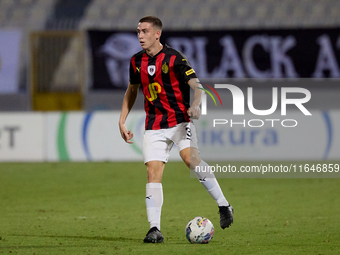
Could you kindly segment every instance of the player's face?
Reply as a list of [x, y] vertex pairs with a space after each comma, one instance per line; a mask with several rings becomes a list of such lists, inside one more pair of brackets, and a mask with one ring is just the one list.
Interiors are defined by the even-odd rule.
[[137, 29], [137, 33], [140, 44], [143, 49], [147, 50], [151, 50], [153, 46], [157, 43], [159, 43], [160, 34], [161, 32], [153, 27], [151, 23], [145, 22], [141, 22], [143, 23], [139, 23]]

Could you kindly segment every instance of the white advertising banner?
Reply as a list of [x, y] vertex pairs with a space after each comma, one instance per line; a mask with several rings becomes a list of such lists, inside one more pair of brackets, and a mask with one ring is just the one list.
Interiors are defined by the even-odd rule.
[[340, 111], [332, 111], [329, 113], [329, 117], [327, 131], [327, 149], [325, 153], [326, 154], [325, 158], [327, 159], [334, 160], [340, 160]]
[[[53, 161], [127, 161], [131, 160], [138, 161], [142, 161], [142, 147], [145, 113], [137, 111], [130, 114], [127, 122], [127, 126], [134, 134], [133, 144], [128, 144], [121, 138], [118, 123], [120, 112], [76, 112], [54, 113], [47, 113], [47, 136], [48, 160]], [[171, 157], [176, 160], [179, 160], [178, 152], [173, 151]]]
[[335, 150], [335, 143], [340, 143], [339, 138], [336, 139], [335, 130], [340, 128], [340, 115], [330, 112], [312, 111], [312, 116], [306, 116], [297, 111], [289, 113], [289, 117], [278, 114], [273, 114], [269, 116], [256, 116], [250, 113], [240, 116], [233, 115], [232, 112], [219, 111], [215, 111], [195, 121], [201, 156], [207, 160], [248, 160], [252, 161], [261, 160], [313, 160], [340, 159], [340, 150]]
[[0, 30], [0, 93], [18, 93], [19, 75], [19, 63], [20, 49], [21, 35], [21, 31], [17, 30]]
[[[133, 144], [128, 144], [121, 138], [118, 125], [120, 112], [100, 111], [96, 112], [59, 112], [37, 113], [0, 113], [0, 161], [143, 161], [142, 153], [145, 113], [141, 111], [133, 111], [128, 117], [126, 124], [128, 129], [134, 133]], [[289, 113], [289, 119], [284, 116], [272, 114], [269, 118], [249, 115], [233, 116], [231, 112], [217, 111], [212, 112], [194, 121], [197, 133], [198, 143], [201, 157], [207, 161], [248, 161], [329, 160], [340, 160], [340, 111], [312, 111], [312, 116], [305, 116], [298, 111]], [[177, 161], [181, 160], [176, 146], [171, 150], [170, 161]]]
[[43, 161], [45, 157], [44, 154], [44, 117], [42, 113], [0, 113], [0, 161]]
[[[196, 127], [200, 153], [201, 157], [207, 160], [250, 160], [325, 160], [330, 159], [335, 160], [340, 159], [340, 113], [336, 111], [325, 112], [317, 111], [312, 112], [313, 116], [306, 116], [298, 111], [290, 113], [288, 118], [275, 113], [268, 118], [261, 118], [246, 114], [242, 116], [233, 116], [231, 112], [216, 111], [193, 121]], [[48, 160], [53, 161], [67, 160], [76, 161], [116, 161], [143, 160], [142, 151], [145, 113], [141, 111], [134, 111], [128, 117], [126, 125], [128, 129], [134, 133], [133, 144], [126, 144], [121, 137], [118, 126], [119, 112], [89, 112], [47, 113], [47, 138]], [[169, 160], [180, 160], [177, 148], [173, 147]]]

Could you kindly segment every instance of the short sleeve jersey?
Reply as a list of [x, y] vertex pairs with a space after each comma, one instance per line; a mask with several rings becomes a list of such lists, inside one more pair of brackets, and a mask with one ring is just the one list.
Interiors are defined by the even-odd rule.
[[180, 123], [190, 121], [187, 111], [190, 103], [190, 86], [186, 83], [192, 78], [197, 78], [196, 74], [185, 56], [180, 52], [166, 45], [164, 45], [162, 50], [156, 55], [152, 57], [146, 54], [145, 49], [132, 56], [130, 63], [130, 84], [141, 84], [144, 97], [144, 108], [146, 113], [145, 130], [157, 130], [172, 127]]

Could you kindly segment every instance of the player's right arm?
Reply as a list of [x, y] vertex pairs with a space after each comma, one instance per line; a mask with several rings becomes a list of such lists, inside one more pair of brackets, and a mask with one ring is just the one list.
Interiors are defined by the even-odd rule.
[[119, 122], [119, 127], [122, 138], [128, 143], [132, 143], [134, 142], [130, 141], [133, 137], [133, 133], [129, 130], [127, 130], [125, 123], [127, 117], [134, 104], [138, 94], [139, 84], [133, 84], [129, 83], [128, 87], [125, 93], [122, 105], [122, 107]]

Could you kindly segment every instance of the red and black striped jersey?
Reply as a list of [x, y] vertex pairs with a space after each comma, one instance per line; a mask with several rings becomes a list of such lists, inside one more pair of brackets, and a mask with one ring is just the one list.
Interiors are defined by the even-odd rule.
[[145, 102], [144, 106], [146, 114], [145, 130], [154, 130], [172, 127], [180, 123], [190, 121], [187, 111], [190, 103], [190, 86], [186, 83], [192, 78], [197, 77], [189, 62], [183, 54], [165, 44], [159, 53], [152, 57], [146, 54], [145, 49], [132, 56], [130, 64], [130, 84], [141, 84]]

